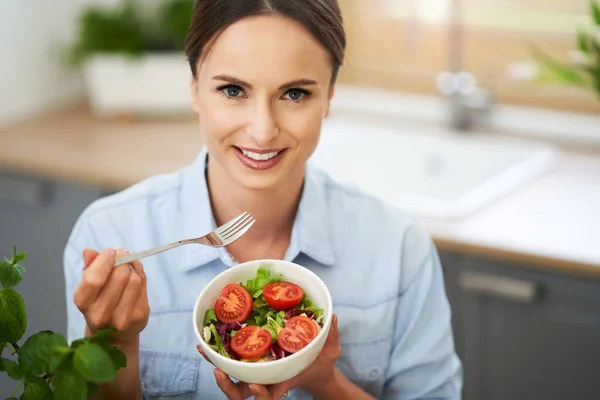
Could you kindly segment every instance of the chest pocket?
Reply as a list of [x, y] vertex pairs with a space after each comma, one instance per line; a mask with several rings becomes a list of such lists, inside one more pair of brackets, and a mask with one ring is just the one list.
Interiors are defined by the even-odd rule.
[[393, 335], [396, 318], [397, 299], [393, 299], [368, 308], [360, 308], [351, 306], [334, 304], [333, 308], [338, 317], [342, 350], [337, 365], [341, 372], [349, 379], [364, 390], [377, 398], [381, 396], [386, 378], [385, 374], [389, 364], [389, 359], [393, 344]]
[[185, 353], [153, 351], [147, 350], [140, 350], [140, 376], [144, 398], [148, 400], [190, 400], [195, 398], [200, 361], [200, 354], [196, 355]]

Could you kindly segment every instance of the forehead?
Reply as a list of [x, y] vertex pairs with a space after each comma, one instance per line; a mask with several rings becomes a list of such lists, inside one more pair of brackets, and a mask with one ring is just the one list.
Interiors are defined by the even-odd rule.
[[216, 40], [207, 56], [200, 66], [200, 73], [211, 75], [226, 73], [246, 80], [265, 80], [265, 78], [279, 82], [298, 78], [329, 79], [331, 72], [331, 65], [329, 55], [325, 48], [314, 38], [306, 28], [295, 21], [279, 16], [268, 15], [242, 19], [226, 28]]

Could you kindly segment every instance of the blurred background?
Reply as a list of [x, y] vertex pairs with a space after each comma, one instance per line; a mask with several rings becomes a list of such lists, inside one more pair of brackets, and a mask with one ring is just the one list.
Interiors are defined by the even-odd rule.
[[[465, 367], [464, 400], [600, 399], [600, 282], [600, 64], [600, 3], [581, 0], [340, 0], [348, 38], [347, 58], [314, 161], [338, 179], [353, 183], [416, 216], [434, 238], [442, 259], [458, 352]], [[22, 265], [28, 270], [18, 289], [25, 298], [29, 320], [26, 336], [44, 329], [65, 333], [65, 300], [62, 267], [62, 250], [76, 218], [91, 201], [125, 188], [153, 174], [173, 171], [191, 162], [202, 144], [189, 104], [189, 70], [182, 49], [193, 0], [52, 0], [1, 0], [0, 9], [0, 255], [11, 257], [13, 244], [30, 255]], [[3, 374], [0, 378], [0, 396], [8, 396], [14, 386]]]

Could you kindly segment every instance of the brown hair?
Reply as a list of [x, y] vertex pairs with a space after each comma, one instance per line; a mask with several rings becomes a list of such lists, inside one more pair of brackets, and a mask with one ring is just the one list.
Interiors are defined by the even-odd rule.
[[197, 65], [204, 52], [208, 52], [211, 44], [218, 35], [230, 25], [244, 18], [263, 15], [279, 15], [292, 19], [304, 26], [330, 54], [333, 68], [332, 83], [335, 82], [339, 69], [343, 63], [346, 40], [340, 8], [337, 0], [196, 0], [185, 44], [185, 50], [193, 76], [196, 76]]

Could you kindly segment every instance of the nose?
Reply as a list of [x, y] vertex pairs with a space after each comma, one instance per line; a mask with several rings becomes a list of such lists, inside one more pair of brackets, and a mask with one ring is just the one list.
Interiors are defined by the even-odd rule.
[[279, 135], [279, 129], [276, 116], [272, 106], [266, 102], [262, 102], [252, 109], [252, 115], [249, 123], [247, 127], [247, 134], [261, 147], [265, 147], [274, 139]]

